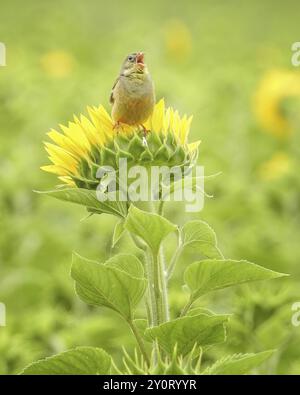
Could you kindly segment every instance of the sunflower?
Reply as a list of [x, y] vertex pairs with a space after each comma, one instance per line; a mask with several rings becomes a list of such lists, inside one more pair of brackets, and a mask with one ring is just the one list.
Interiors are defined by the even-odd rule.
[[261, 179], [266, 181], [270, 181], [282, 178], [288, 174], [292, 166], [291, 161], [289, 157], [286, 153], [282, 152], [275, 152], [270, 159], [262, 163], [259, 169], [259, 175]]
[[291, 134], [293, 127], [287, 106], [290, 107], [290, 100], [300, 99], [300, 75], [298, 72], [282, 70], [272, 70], [266, 74], [259, 86], [254, 98], [254, 111], [258, 121], [265, 130], [277, 137], [286, 137]]
[[175, 60], [179, 61], [186, 60], [187, 57], [190, 56], [192, 49], [192, 36], [190, 31], [188, 27], [182, 20], [178, 19], [174, 19], [167, 21], [164, 27], [164, 38], [165, 48], [168, 54]]
[[41, 66], [44, 72], [51, 77], [58, 78], [63, 78], [69, 76], [72, 72], [74, 68], [74, 60], [73, 56], [69, 53], [65, 51], [61, 50], [53, 50], [55, 51], [50, 51], [43, 55], [40, 60]]
[[165, 104], [163, 98], [155, 105], [153, 113], [145, 124], [146, 129], [150, 132], [146, 134], [136, 126], [121, 125], [120, 130], [115, 130], [113, 121], [103, 106], [86, 108], [90, 117], [80, 115], [80, 117], [74, 116], [74, 120], [68, 123], [68, 126], [60, 125], [60, 131], [52, 130], [47, 134], [53, 142], [45, 142], [45, 148], [52, 164], [40, 167], [45, 171], [56, 174], [61, 181], [69, 186], [90, 189], [96, 189], [99, 182], [97, 175], [100, 167], [111, 166], [118, 171], [119, 158], [126, 158], [129, 166], [142, 165], [149, 167], [156, 165], [172, 167], [177, 166], [191, 166], [197, 158], [199, 141], [189, 144], [187, 140], [192, 118], [185, 115], [181, 118], [176, 110], [171, 108], [165, 109]]

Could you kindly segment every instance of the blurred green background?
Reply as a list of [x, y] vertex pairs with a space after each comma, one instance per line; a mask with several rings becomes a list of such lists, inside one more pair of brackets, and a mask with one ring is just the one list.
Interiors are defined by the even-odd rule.
[[[104, 104], [107, 110], [110, 91], [124, 57], [132, 51], [143, 50], [156, 86], [157, 98], [165, 97], [166, 102], [181, 112], [194, 115], [190, 140], [201, 139], [199, 162], [205, 166], [206, 175], [222, 171], [222, 175], [206, 184], [206, 191], [215, 197], [206, 200], [204, 211], [191, 215], [169, 204], [167, 214], [175, 222], [181, 223], [191, 218], [205, 219], [216, 231], [221, 249], [226, 257], [245, 259], [291, 275], [288, 279], [241, 287], [209, 297], [201, 303], [217, 312], [235, 313], [228, 331], [228, 342], [214, 349], [206, 356], [207, 360], [236, 352], [255, 352], [273, 348], [278, 350], [262, 372], [284, 374], [300, 374], [300, 327], [293, 327], [291, 305], [300, 299], [300, 204], [299, 149], [300, 69], [291, 65], [291, 44], [299, 40], [299, 21], [300, 3], [296, 1], [254, 0], [250, 2], [211, 0], [201, 1], [157, 0], [147, 1], [55, 0], [50, 2], [3, 0], [0, 9], [0, 39], [7, 47], [7, 67], [0, 67], [0, 208], [0, 302], [5, 303], [7, 311], [7, 326], [0, 328], [0, 374], [18, 373], [27, 363], [78, 345], [98, 345], [120, 359], [120, 344], [130, 348], [134, 341], [126, 326], [112, 312], [87, 307], [74, 294], [73, 283], [69, 275], [72, 251], [94, 259], [102, 260], [119, 251], [135, 250], [129, 239], [123, 239], [113, 251], [110, 247], [115, 218], [104, 215], [81, 221], [87, 213], [81, 208], [36, 195], [33, 190], [51, 189], [57, 181], [55, 177], [40, 171], [39, 167], [48, 162], [42, 143], [49, 129], [67, 121], [75, 114], [86, 113], [86, 105]], [[183, 270], [187, 257], [183, 257], [170, 289], [173, 315], [183, 306], [186, 296], [181, 287]]]

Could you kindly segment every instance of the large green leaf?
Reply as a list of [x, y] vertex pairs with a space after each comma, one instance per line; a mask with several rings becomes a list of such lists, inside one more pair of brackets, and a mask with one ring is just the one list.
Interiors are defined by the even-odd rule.
[[[215, 178], [221, 174], [221, 172], [212, 175], [206, 176], [199, 176], [191, 175], [188, 171], [185, 175], [189, 174], [189, 176], [186, 176], [184, 180], [184, 187], [189, 189], [194, 192], [202, 193], [205, 196], [211, 198], [212, 196], [206, 193], [203, 187], [205, 182]], [[183, 180], [181, 179], [173, 182], [169, 185], [162, 181], [162, 193], [163, 191], [162, 199], [166, 201], [171, 198], [172, 199], [173, 194], [178, 190], [182, 191]], [[189, 169], [192, 171], [192, 168]]]
[[112, 258], [103, 264], [87, 260], [75, 254], [71, 272], [72, 277], [76, 282], [76, 289], [77, 293], [82, 300], [90, 305], [103, 306], [110, 308], [121, 314], [124, 318], [132, 320], [133, 316], [133, 312], [135, 308], [140, 301], [145, 291], [147, 282], [144, 276], [143, 266], [136, 256], [131, 255], [121, 254]]
[[126, 230], [124, 227], [124, 220], [122, 219], [118, 221], [115, 226], [113, 235], [112, 246], [114, 248], [118, 242], [122, 237], [123, 235]]
[[249, 372], [260, 365], [272, 355], [274, 351], [271, 350], [255, 354], [237, 354], [227, 357], [221, 359], [205, 370], [202, 374], [213, 375], [241, 375], [245, 374]]
[[119, 217], [125, 218], [127, 214], [127, 202], [119, 201], [108, 200], [103, 202], [97, 199], [96, 191], [80, 188], [62, 188], [49, 191], [36, 191], [39, 193], [48, 195], [60, 200], [75, 203], [87, 207], [88, 211], [99, 214], [104, 213], [111, 214], [115, 215]]
[[91, 347], [78, 347], [78, 348], [64, 352], [42, 360], [32, 363], [20, 373], [24, 375], [103, 375], [110, 374], [111, 362], [111, 357], [102, 349]]
[[217, 246], [217, 241], [215, 233], [211, 227], [205, 222], [200, 220], [194, 220], [188, 222], [184, 225], [182, 229], [183, 237], [183, 247], [189, 247], [198, 252], [202, 254], [208, 258], [215, 258], [213, 259], [223, 258], [221, 253]]
[[144, 268], [142, 264], [139, 259], [135, 256], [130, 254], [118, 254], [108, 259], [104, 264], [106, 266], [111, 268], [115, 268], [120, 270], [135, 278], [140, 278], [144, 279]]
[[143, 211], [132, 205], [131, 206], [128, 215], [126, 219], [125, 224], [126, 229], [143, 239], [146, 243], [152, 250], [154, 254], [158, 253], [161, 243], [166, 236], [172, 232], [176, 231], [177, 227], [169, 221], [163, 217], [156, 214]]
[[195, 300], [199, 297], [208, 292], [224, 288], [235, 285], [253, 281], [271, 279], [284, 276], [286, 275], [284, 274], [273, 271], [247, 261], [223, 260], [215, 260], [207, 259], [192, 264], [187, 267], [184, 277], [186, 282], [192, 293], [191, 300]]
[[150, 336], [153, 340], [157, 339], [158, 343], [164, 350], [170, 354], [172, 354], [175, 346], [177, 345], [178, 354], [186, 355], [192, 350], [195, 344], [199, 346], [205, 346], [223, 342], [225, 341], [225, 331], [224, 324], [228, 319], [228, 315], [216, 315], [210, 316], [206, 314], [199, 314], [199, 315], [183, 317], [162, 324], [158, 326], [147, 329], [145, 333], [146, 337]]

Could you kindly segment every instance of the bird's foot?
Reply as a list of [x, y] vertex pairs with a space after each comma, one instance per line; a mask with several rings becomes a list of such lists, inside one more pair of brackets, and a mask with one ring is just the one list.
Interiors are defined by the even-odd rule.
[[120, 129], [123, 130], [123, 129], [122, 125], [120, 121], [116, 121], [114, 124], [112, 129], [114, 130], [112, 131], [116, 131], [117, 135], [119, 133]]
[[148, 133], [150, 133], [150, 129], [149, 131], [143, 124], [138, 125], [141, 126], [141, 127], [143, 131], [144, 136], [147, 136]]
[[139, 125], [142, 127], [143, 137], [143, 145], [146, 146], [148, 145], [147, 140], [147, 136], [150, 132], [150, 130], [146, 129], [146, 127], [142, 124]]

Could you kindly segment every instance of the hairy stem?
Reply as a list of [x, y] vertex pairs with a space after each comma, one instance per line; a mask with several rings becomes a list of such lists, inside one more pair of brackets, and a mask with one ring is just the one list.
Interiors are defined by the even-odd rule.
[[156, 326], [158, 323], [158, 312], [156, 300], [155, 288], [154, 284], [155, 280], [154, 266], [151, 254], [149, 250], [145, 252], [146, 262], [146, 266], [148, 283], [149, 301], [150, 301], [149, 305], [151, 314], [151, 320], [148, 320], [150, 326]]
[[183, 245], [182, 240], [180, 229], [178, 231], [178, 246], [174, 254], [171, 259], [170, 265], [169, 265], [167, 274], [167, 278], [170, 279], [175, 269], [175, 267], [177, 263], [177, 261], [183, 249]]
[[141, 241], [140, 241], [138, 237], [131, 233], [130, 233], [135, 244], [138, 248], [142, 250], [144, 254], [145, 266], [145, 271], [146, 277], [148, 281], [148, 296], [145, 303], [146, 307], [148, 322], [148, 326], [154, 326], [157, 321], [157, 311], [154, 292], [153, 285], [153, 277], [152, 258], [146, 245]]
[[165, 258], [164, 253], [163, 246], [161, 246], [160, 251], [160, 259], [159, 257], [160, 263], [160, 277], [162, 293], [163, 314], [163, 320], [164, 322], [169, 321], [170, 317], [169, 310], [168, 296], [167, 281], [167, 272]]
[[[161, 245], [159, 252], [159, 257], [153, 257], [153, 264], [155, 273], [155, 278], [157, 278], [157, 284], [154, 284], [154, 288], [157, 288], [156, 292], [157, 298], [157, 311], [159, 312], [158, 321], [159, 324], [164, 322], [169, 321], [169, 306], [168, 301], [167, 278], [167, 272], [165, 259], [164, 255], [163, 246]], [[160, 200], [156, 206], [153, 202], [150, 202], [151, 211], [156, 213], [161, 216], [163, 216], [164, 201]]]
[[159, 203], [157, 213], [158, 211], [158, 214], [162, 216], [163, 214], [164, 205], [164, 201], [162, 200], [160, 200]]
[[155, 324], [156, 325], [158, 325], [164, 322], [164, 314], [163, 297], [161, 283], [161, 275], [160, 262], [158, 256], [155, 254], [152, 255], [153, 281], [153, 286], [155, 298], [157, 315], [157, 320]]

